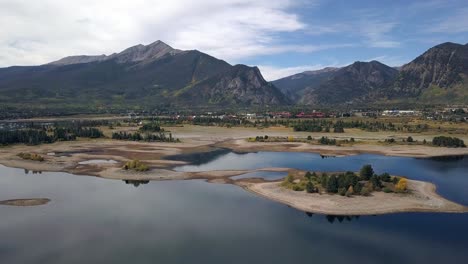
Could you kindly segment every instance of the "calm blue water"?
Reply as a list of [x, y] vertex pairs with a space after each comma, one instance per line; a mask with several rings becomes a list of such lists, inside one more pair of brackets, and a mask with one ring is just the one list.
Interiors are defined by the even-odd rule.
[[[23, 170], [8, 168], [0, 166], [0, 200], [19, 198], [42, 197], [52, 199], [48, 205], [34, 207], [16, 207], [0, 206], [0, 263], [219, 263], [443, 263], [465, 263], [468, 258], [468, 214], [434, 214], [410, 213], [379, 216], [341, 217], [307, 214], [247, 192], [236, 186], [206, 183], [202, 181], [173, 181], [144, 183], [136, 187], [121, 181], [59, 173], [25, 174]], [[365, 163], [374, 163], [377, 171], [390, 169], [411, 177], [410, 170], [421, 178], [426, 177], [445, 184], [446, 191], [455, 190], [454, 196], [463, 201], [468, 201], [466, 189], [468, 180], [462, 173], [467, 171], [466, 160], [448, 162], [392, 158], [367, 155], [335, 159], [314, 159], [312, 154], [285, 154], [282, 158], [275, 153], [261, 153], [250, 155], [228, 154], [219, 158], [212, 164], [200, 165], [200, 169], [219, 166], [220, 162], [236, 168], [265, 167], [268, 161], [269, 166], [282, 167], [287, 165], [291, 167], [309, 166], [327, 168], [331, 170], [346, 169], [355, 170]], [[420, 174], [416, 174], [416, 168], [426, 168]], [[306, 163], [302, 165], [299, 159]]]
[[239, 179], [252, 178], [261, 178], [267, 180], [278, 180], [283, 178], [287, 176], [288, 173], [286, 172], [278, 172], [260, 171], [255, 171], [257, 172], [253, 172], [231, 177], [230, 178], [235, 180]]

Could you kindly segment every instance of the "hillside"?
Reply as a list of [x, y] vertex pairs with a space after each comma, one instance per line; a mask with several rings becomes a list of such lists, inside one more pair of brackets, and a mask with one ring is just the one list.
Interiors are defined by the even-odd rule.
[[275, 86], [279, 88], [281, 92], [289, 97], [292, 101], [298, 101], [304, 94], [306, 90], [313, 90], [325, 81], [335, 72], [339, 70], [339, 68], [328, 67], [323, 69], [314, 71], [307, 71], [290, 76], [277, 80], [272, 82]]
[[393, 68], [376, 61], [369, 62], [356, 62], [335, 72], [329, 79], [321, 84], [317, 89], [307, 91], [302, 99], [301, 103], [308, 104], [330, 104], [353, 103], [367, 103], [371, 100], [379, 98], [382, 94], [382, 90], [392, 84], [399, 71]]
[[362, 106], [384, 103], [389, 104], [399, 103], [410, 104], [468, 104], [468, 44], [464, 45], [452, 43], [443, 43], [430, 49], [409, 63], [401, 67], [390, 67], [377, 61], [365, 62], [356, 62], [348, 66], [339, 69], [333, 68], [326, 68], [320, 71], [306, 72], [290, 76], [273, 82], [280, 90], [298, 104], [327, 106], [348, 104]]
[[0, 69], [0, 102], [14, 108], [26, 106], [34, 108], [63, 109], [116, 109], [170, 107], [200, 107], [221, 105], [227, 107], [277, 104], [284, 104], [288, 102], [276, 88], [264, 80], [257, 68], [240, 65], [234, 66], [196, 50], [184, 51], [174, 49], [160, 41], [146, 46], [138, 45], [108, 56], [71, 56], [45, 65], [24, 67], [12, 67]]
[[430, 49], [409, 63], [402, 67], [392, 89], [388, 91], [389, 98], [399, 99], [405, 97], [411, 97], [416, 98], [420, 101], [428, 103], [468, 103], [468, 44], [463, 45], [452, 43], [443, 43]]

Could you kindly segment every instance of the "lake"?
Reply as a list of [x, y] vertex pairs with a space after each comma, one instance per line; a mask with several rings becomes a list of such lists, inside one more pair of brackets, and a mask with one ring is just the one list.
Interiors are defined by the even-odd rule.
[[[345, 217], [308, 214], [247, 192], [237, 186], [207, 183], [199, 180], [185, 181], [143, 182], [112, 180], [61, 173], [27, 173], [23, 170], [0, 166], [0, 200], [41, 197], [52, 199], [49, 204], [36, 207], [16, 207], [0, 206], [0, 263], [288, 263], [311, 262], [344, 263], [464, 263], [468, 257], [468, 214], [403, 213], [378, 216]], [[217, 169], [246, 169], [266, 167], [288, 167], [320, 171], [357, 170], [364, 164], [372, 164], [378, 173], [386, 171], [416, 179], [428, 180], [437, 184], [442, 195], [461, 203], [468, 204], [468, 165], [466, 156], [447, 160], [402, 158], [368, 155], [321, 159], [319, 155], [308, 153], [281, 153], [265, 152], [242, 154], [223, 152], [205, 162], [198, 157], [197, 165], [180, 166], [176, 170], [199, 171]]]

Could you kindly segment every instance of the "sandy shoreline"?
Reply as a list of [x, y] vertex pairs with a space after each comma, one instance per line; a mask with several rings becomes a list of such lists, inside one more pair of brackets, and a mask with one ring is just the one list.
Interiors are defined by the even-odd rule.
[[431, 183], [412, 180], [408, 180], [408, 186], [411, 191], [409, 194], [404, 194], [377, 192], [373, 192], [370, 197], [356, 196], [349, 197], [337, 195], [325, 194], [298, 192], [286, 189], [281, 187], [278, 182], [257, 182], [259, 183], [245, 182], [240, 184], [243, 188], [256, 194], [264, 197], [290, 206], [302, 211], [316, 213], [335, 215], [372, 215], [405, 212], [430, 212], [453, 213], [468, 213], [468, 207], [452, 202], [442, 197], [436, 193], [436, 186]]
[[[0, 147], [0, 164], [10, 167], [19, 168], [34, 171], [63, 172], [79, 175], [83, 175], [122, 180], [174, 180], [205, 179], [211, 182], [215, 182], [241, 185], [247, 189], [272, 199], [288, 204], [301, 210], [319, 212], [323, 209], [312, 207], [302, 207], [292, 202], [265, 192], [254, 185], [247, 187], [241, 182], [232, 180], [229, 177], [257, 171], [288, 171], [290, 168], [265, 168], [257, 170], [226, 170], [202, 172], [182, 172], [173, 170], [173, 167], [187, 164], [187, 162], [167, 159], [167, 158], [176, 155], [204, 152], [221, 148], [225, 148], [238, 152], [272, 151], [281, 152], [309, 152], [335, 156], [354, 155], [366, 153], [394, 156], [417, 157], [428, 157], [458, 155], [468, 155], [468, 148], [442, 148], [418, 145], [404, 146], [389, 146], [366, 144], [357, 144], [350, 146], [332, 146], [314, 145], [306, 143], [286, 142], [275, 143], [247, 142], [246, 137], [259, 134], [258, 129], [242, 129], [236, 130], [224, 128], [194, 127], [195, 132], [190, 130], [186, 127], [181, 127], [177, 132], [177, 136], [183, 139], [181, 143], [149, 143], [103, 139], [60, 142], [35, 146], [17, 145], [5, 147]], [[127, 160], [138, 159], [150, 166], [150, 172], [135, 172], [122, 170], [123, 165]], [[45, 162], [24, 160], [16, 155], [21, 152], [34, 153], [44, 156]], [[401, 209], [403, 211], [410, 211], [433, 210], [433, 208], [421, 207], [417, 204]], [[287, 136], [291, 131], [274, 129], [267, 131], [259, 131], [263, 133]], [[90, 160], [112, 160], [116, 163], [79, 164]], [[438, 201], [442, 198], [435, 193], [435, 186], [432, 192], [428, 191], [424, 192], [427, 196]], [[322, 213], [337, 214], [347, 214], [342, 210], [334, 211], [329, 208]], [[379, 210], [369, 209], [368, 214], [378, 214]], [[383, 210], [382, 212], [398, 212], [397, 208]], [[363, 211], [354, 211], [353, 214], [367, 214]], [[200, 136], [200, 128], [207, 133]], [[361, 197], [355, 197], [351, 201], [358, 201]], [[439, 211], [449, 210], [444, 207]]]

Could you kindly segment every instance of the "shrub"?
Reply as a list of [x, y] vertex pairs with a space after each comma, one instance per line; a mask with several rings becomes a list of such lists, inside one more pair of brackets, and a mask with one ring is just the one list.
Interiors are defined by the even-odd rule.
[[370, 181], [375, 189], [380, 189], [378, 188], [382, 187], [382, 182], [381, 184], [380, 178], [375, 175], [373, 175], [370, 180]]
[[293, 185], [292, 190], [295, 191], [302, 191], [305, 189], [303, 188], [299, 185]]
[[386, 187], [385, 186], [382, 190], [383, 192], [388, 193], [392, 193], [393, 192], [390, 188]]
[[368, 188], [369, 187], [363, 187], [360, 192], [361, 195], [364, 196], [369, 196], [371, 192]]
[[17, 155], [23, 159], [28, 160], [38, 161], [40, 162], [44, 161], [44, 157], [38, 154], [32, 153], [24, 153], [22, 152]]
[[374, 171], [371, 165], [369, 164], [367, 164], [362, 167], [360, 171], [360, 177], [364, 180], [368, 180], [374, 175]]
[[391, 181], [391, 177], [388, 173], [384, 173], [379, 176], [379, 177], [381, 181], [385, 182], [389, 182]]
[[149, 169], [148, 165], [145, 164], [138, 160], [131, 160], [126, 163], [123, 168], [126, 170], [133, 170], [141, 172], [148, 171]]
[[308, 171], [307, 173], [306, 171], [305, 178], [307, 178], [310, 182], [312, 178], [312, 174]]
[[312, 193], [316, 192], [316, 189], [312, 182], [309, 181], [306, 185], [306, 192], [308, 193]]
[[357, 183], [353, 186], [353, 192], [358, 194], [360, 193], [362, 189], [362, 186], [359, 182]]
[[410, 143], [414, 142], [414, 139], [410, 136], [409, 136], [406, 141]]
[[327, 182], [326, 188], [328, 193], [337, 193], [338, 191], [338, 181], [335, 175], [331, 175], [333, 176], [330, 176]]
[[339, 188], [338, 191], [339, 195], [344, 196], [345, 196], [345, 195], [347, 191], [345, 188]]
[[432, 144], [437, 146], [454, 147], [466, 147], [466, 145], [464, 143], [464, 141], [458, 138], [454, 137], [439, 136], [433, 138]]
[[293, 183], [294, 182], [294, 178], [292, 174], [290, 172], [285, 179], [285, 182], [289, 183]]
[[397, 192], [403, 192], [407, 190], [407, 179], [405, 178], [400, 178], [400, 179], [396, 185], [395, 187]]

